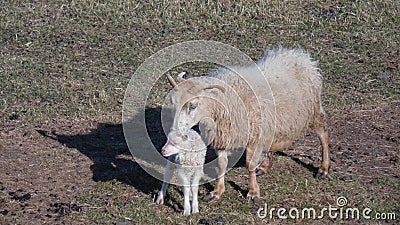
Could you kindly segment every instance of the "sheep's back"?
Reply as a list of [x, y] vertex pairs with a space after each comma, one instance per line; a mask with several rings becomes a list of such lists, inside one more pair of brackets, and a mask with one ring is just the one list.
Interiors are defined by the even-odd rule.
[[[261, 106], [265, 120], [268, 121], [264, 125], [261, 135], [265, 137], [266, 145], [270, 144], [269, 140], [274, 139], [274, 142], [287, 141], [292, 141], [304, 133], [309, 127], [315, 112], [320, 106], [320, 98], [322, 83], [322, 78], [316, 66], [316, 63], [310, 59], [309, 55], [299, 50], [276, 49], [265, 56], [257, 63], [258, 68], [254, 66], [248, 67], [234, 67], [233, 69], [240, 74], [240, 76], [231, 70], [225, 69], [220, 69], [214, 72], [211, 76], [221, 80], [226, 83], [227, 89], [231, 88], [241, 95], [246, 108], [251, 128], [250, 141], [258, 141], [254, 138], [261, 132], [257, 127], [261, 126], [261, 115], [257, 107]], [[228, 98], [235, 95], [226, 94], [227, 101], [234, 102], [236, 101]], [[261, 71], [264, 76], [263, 80], [259, 80], [259, 68]], [[235, 115], [238, 117], [244, 117], [240, 115]]]

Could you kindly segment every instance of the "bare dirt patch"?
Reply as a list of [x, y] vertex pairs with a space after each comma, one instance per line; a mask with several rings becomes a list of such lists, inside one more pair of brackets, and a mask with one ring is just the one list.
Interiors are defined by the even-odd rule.
[[[354, 108], [350, 107], [346, 110], [333, 112], [329, 113], [330, 138], [331, 142], [330, 144], [333, 164], [332, 169], [342, 174], [353, 175], [363, 177], [376, 178], [388, 176], [398, 178], [400, 178], [400, 159], [399, 155], [400, 145], [400, 102], [394, 102], [390, 104], [371, 106], [364, 108]], [[308, 138], [303, 141], [298, 141], [293, 147], [293, 151], [287, 151], [288, 154], [295, 158], [299, 158], [303, 161], [309, 163], [318, 161], [321, 153], [310, 150], [318, 148], [319, 144], [316, 138]]]

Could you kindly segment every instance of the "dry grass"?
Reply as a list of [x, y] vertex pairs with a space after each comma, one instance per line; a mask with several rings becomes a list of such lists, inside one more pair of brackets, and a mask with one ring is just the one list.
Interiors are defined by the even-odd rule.
[[122, 1], [112, 2], [90, 1], [80, 2], [44, 1], [33, 3], [2, 1], [1, 6], [1, 55], [2, 59], [1, 74], [1, 96], [3, 120], [14, 113], [29, 120], [40, 120], [60, 114], [69, 117], [114, 117], [114, 113], [110, 116], [105, 112], [120, 111], [125, 87], [130, 77], [141, 62], [158, 50], [175, 43], [190, 40], [202, 39], [220, 41], [239, 48], [255, 59], [261, 56], [265, 48], [281, 45], [290, 47], [300, 46], [310, 51], [320, 62], [320, 66], [325, 77], [325, 97], [327, 107], [341, 108], [349, 104], [371, 104], [383, 101], [399, 101], [398, 87], [399, 83], [399, 34], [398, 30], [399, 18], [399, 3], [394, 1], [353, 2], [349, 1], [312, 3], [308, 1], [254, 1], [195, 2], [180, 1], [168, 2], [138, 2]]

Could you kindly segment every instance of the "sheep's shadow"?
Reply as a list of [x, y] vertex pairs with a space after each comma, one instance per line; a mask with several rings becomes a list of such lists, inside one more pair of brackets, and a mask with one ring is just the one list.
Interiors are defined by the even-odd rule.
[[[146, 194], [153, 194], [160, 188], [161, 182], [146, 172], [133, 158], [126, 143], [124, 136], [123, 128], [123, 124], [99, 123], [95, 129], [86, 134], [72, 135], [67, 135], [64, 133], [70, 133], [68, 130], [60, 131], [36, 130], [43, 136], [53, 139], [70, 148], [76, 149], [91, 160], [93, 163], [90, 168], [93, 174], [92, 179], [97, 182], [102, 182], [116, 180], [132, 186], [136, 189]], [[166, 138], [162, 129], [160, 117], [161, 112], [161, 108], [156, 107], [145, 109], [146, 124], [148, 135], [155, 148], [159, 150], [165, 142]], [[132, 118], [134, 121], [136, 118]]]
[[281, 156], [288, 157], [295, 162], [301, 166], [305, 168], [311, 172], [313, 173], [313, 177], [316, 177], [318, 173], [319, 168], [314, 166], [314, 165], [306, 163], [302, 161], [298, 158], [294, 156], [291, 156], [286, 153], [282, 151], [278, 151], [280, 152], [276, 152], [275, 155]]
[[[62, 130], [58, 129], [37, 129], [36, 131], [43, 136], [56, 141], [64, 145], [69, 148], [77, 150], [93, 162], [90, 168], [92, 172], [92, 179], [96, 182], [104, 182], [117, 180], [125, 184], [133, 186], [137, 190], [145, 194], [155, 196], [161, 186], [162, 181], [152, 176], [139, 165], [134, 159], [128, 147], [125, 137], [123, 124], [105, 123], [99, 123], [96, 128], [85, 134], [69, 135], [67, 133], [73, 133], [74, 126], [68, 126]], [[149, 107], [144, 110], [144, 115], [135, 115], [126, 123], [135, 123], [135, 121], [145, 119], [145, 125], [147, 133], [152, 145], [159, 151], [165, 143], [167, 139], [163, 129], [161, 118], [162, 110], [167, 110], [160, 107]], [[166, 200], [166, 205], [175, 209], [175, 212], [183, 208], [179, 200], [167, 195]], [[207, 161], [213, 161], [216, 157], [213, 149], [209, 148], [207, 154]], [[145, 158], [144, 154], [143, 160], [151, 163], [151, 159]], [[134, 155], [136, 159], [141, 156]], [[144, 152], [149, 149], [143, 149]]]

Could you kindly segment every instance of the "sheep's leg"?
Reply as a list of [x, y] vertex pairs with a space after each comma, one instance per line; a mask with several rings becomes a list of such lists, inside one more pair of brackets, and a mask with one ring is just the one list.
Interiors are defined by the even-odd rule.
[[324, 178], [328, 176], [329, 171], [331, 162], [330, 161], [329, 149], [328, 144], [329, 140], [328, 133], [325, 126], [320, 128], [315, 131], [316, 132], [318, 136], [322, 146], [322, 160], [321, 167], [320, 167], [316, 176], [318, 178]]
[[226, 150], [221, 150], [223, 151], [217, 151], [218, 159], [218, 165], [219, 169], [218, 174], [218, 179], [217, 184], [213, 191], [207, 194], [204, 199], [206, 201], [216, 200], [220, 198], [224, 192], [225, 191], [224, 178], [226, 171], [228, 163], [228, 159]]
[[322, 107], [320, 107], [320, 111], [316, 117], [316, 122], [314, 126], [314, 131], [318, 136], [322, 146], [322, 160], [321, 167], [320, 167], [316, 176], [318, 178], [324, 178], [328, 176], [329, 171], [331, 162], [330, 163], [329, 149], [328, 142], [329, 144], [329, 139], [328, 135], [326, 117], [324, 112], [323, 111]]
[[273, 155], [274, 153], [270, 151], [269, 150], [266, 154], [264, 159], [261, 165], [256, 170], [256, 176], [260, 176], [266, 174], [271, 167], [272, 167], [273, 161]]
[[260, 195], [259, 186], [257, 182], [256, 175], [257, 163], [259, 158], [258, 155], [262, 153], [260, 152], [255, 152], [255, 148], [247, 147], [246, 152], [246, 166], [248, 170], [249, 174], [249, 191], [247, 197], [253, 201], [254, 203], [258, 203], [260, 199]]
[[267, 152], [263, 161], [261, 165], [257, 168], [256, 173], [257, 176], [263, 175], [267, 173], [270, 168], [272, 167], [273, 161], [273, 157], [274, 153], [287, 147], [288, 146], [290, 146], [292, 142], [290, 141], [283, 141], [281, 142], [273, 143], [270, 148], [268, 152]]
[[202, 169], [199, 170], [201, 171], [196, 171], [196, 173], [194, 175], [193, 180], [191, 185], [192, 201], [192, 215], [193, 213], [197, 213], [199, 212], [198, 203], [198, 190], [199, 182], [202, 176]]
[[185, 177], [181, 177], [181, 181], [184, 197], [184, 208], [183, 215], [190, 215], [191, 210], [190, 201], [190, 182], [189, 178]]
[[156, 204], [162, 204], [164, 203], [164, 199], [166, 195], [166, 191], [168, 186], [168, 182], [169, 182], [173, 173], [174, 167], [171, 162], [170, 159], [171, 161], [171, 155], [168, 159], [166, 166], [165, 172], [164, 174], [163, 181], [161, 189], [158, 193], [157, 199], [156, 200]]

